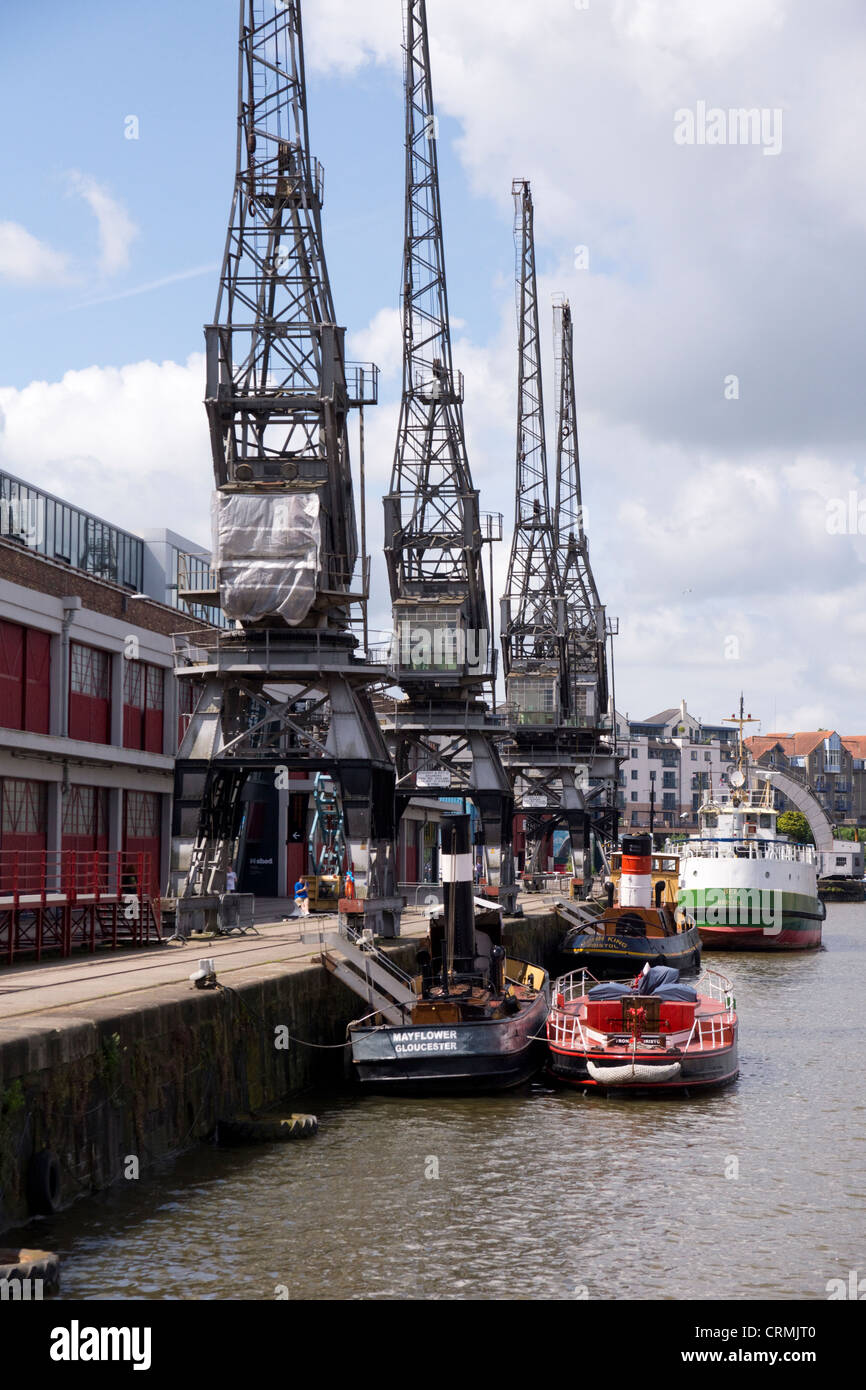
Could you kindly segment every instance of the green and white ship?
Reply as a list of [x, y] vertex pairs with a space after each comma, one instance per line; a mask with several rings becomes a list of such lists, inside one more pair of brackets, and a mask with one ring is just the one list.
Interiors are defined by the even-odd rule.
[[670, 847], [680, 855], [679, 905], [695, 919], [704, 949], [778, 951], [816, 949], [822, 945], [822, 924], [827, 911], [818, 894], [818, 866], [815, 848], [779, 838], [771, 782], [752, 787], [742, 738], [743, 718], [741, 705], [739, 759], [729, 776], [729, 788], [723, 796], [709, 791], [699, 810], [699, 835]]

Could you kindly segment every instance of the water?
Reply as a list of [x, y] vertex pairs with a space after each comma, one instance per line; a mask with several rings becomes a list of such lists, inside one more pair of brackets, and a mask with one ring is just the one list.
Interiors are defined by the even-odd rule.
[[280, 1293], [302, 1299], [825, 1299], [827, 1280], [866, 1270], [866, 1149], [864, 1145], [866, 1038], [862, 1025], [866, 972], [866, 905], [830, 907], [823, 951], [799, 956], [707, 956], [707, 963], [733, 978], [740, 1017], [741, 1078], [730, 1089], [691, 1100], [604, 1100], [537, 1084], [513, 1096], [432, 1101], [331, 1094], [304, 1097], [297, 1107], [320, 1115], [320, 1133], [310, 1141], [243, 1151], [198, 1150], [145, 1179], [27, 1228], [27, 1239], [62, 1253], [64, 1297], [111, 1299], [273, 1299]]

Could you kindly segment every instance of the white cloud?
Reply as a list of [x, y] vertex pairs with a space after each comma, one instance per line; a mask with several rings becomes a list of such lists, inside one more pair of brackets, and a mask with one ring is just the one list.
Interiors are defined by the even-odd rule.
[[15, 283], [62, 284], [69, 279], [68, 263], [66, 255], [53, 249], [39, 240], [18, 223], [5, 221], [0, 223], [0, 277]]
[[138, 228], [122, 205], [94, 178], [76, 171], [70, 171], [69, 182], [71, 190], [83, 198], [97, 219], [100, 250], [100, 270], [108, 276], [128, 268], [131, 244], [138, 235]]
[[23, 389], [0, 388], [0, 466], [115, 524], [132, 531], [167, 526], [199, 542], [209, 544], [209, 503], [213, 480], [208, 435], [203, 404], [204, 358], [194, 353], [185, 364], [138, 362], [119, 369], [94, 367], [68, 373], [58, 382], [33, 382]]

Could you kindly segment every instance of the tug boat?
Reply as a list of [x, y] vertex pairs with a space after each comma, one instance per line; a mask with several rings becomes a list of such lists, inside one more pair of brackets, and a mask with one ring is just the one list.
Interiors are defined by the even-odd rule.
[[587, 1093], [657, 1095], [688, 1095], [731, 1083], [738, 1076], [738, 1023], [731, 981], [714, 971], [705, 971], [694, 989], [679, 983], [679, 972], [669, 967], [646, 967], [632, 984], [596, 981], [587, 971], [578, 971], [557, 980], [546, 1028], [550, 1052], [549, 1071], [556, 1080], [579, 1087]]
[[[567, 932], [560, 946], [560, 955], [565, 971], [583, 967], [599, 978], [621, 976], [630, 968], [638, 969], [645, 963], [674, 967], [682, 974], [699, 972], [701, 961], [701, 940], [694, 918], [677, 906], [675, 885], [678, 881], [678, 860], [673, 856], [667, 856], [663, 863], [674, 866], [653, 879], [652, 839], [649, 835], [624, 837], [615, 875], [608, 886], [609, 900], [607, 908], [594, 920], [586, 913], [581, 914], [582, 920]], [[564, 906], [560, 913], [568, 920], [569, 910]], [[614, 905], [614, 896], [618, 888], [619, 905]]]
[[420, 975], [406, 978], [409, 999], [400, 1005], [403, 1020], [395, 1023], [378, 1016], [350, 1024], [348, 1032], [354, 1073], [364, 1088], [392, 1093], [425, 1094], [500, 1090], [515, 1087], [529, 1080], [544, 1065], [546, 1050], [544, 1027], [549, 1009], [550, 989], [548, 974], [542, 967], [508, 956], [503, 946], [502, 909], [489, 902], [474, 899], [469, 817], [449, 817], [447, 833], [452, 837], [451, 852], [443, 854], [444, 911], [431, 920], [429, 941], [418, 955]]

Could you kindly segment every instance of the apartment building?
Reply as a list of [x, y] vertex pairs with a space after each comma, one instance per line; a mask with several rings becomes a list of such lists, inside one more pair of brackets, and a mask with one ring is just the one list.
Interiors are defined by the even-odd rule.
[[664, 710], [643, 720], [633, 720], [627, 715], [616, 714], [618, 744], [624, 759], [618, 776], [618, 803], [622, 830], [649, 829], [652, 793], [654, 789], [654, 827], [658, 832], [695, 831], [698, 825], [697, 811], [707, 789], [725, 789], [730, 768], [737, 755], [738, 730], [734, 724], [706, 724], [689, 712], [684, 699], [679, 706]]
[[[814, 732], [776, 733], [752, 737], [746, 740], [751, 756], [761, 765], [787, 772], [810, 787], [833, 824], [865, 824], [866, 818], [866, 736], [845, 736], [830, 730], [819, 730]], [[782, 810], [793, 809], [781, 792], [776, 792], [776, 803]]]

